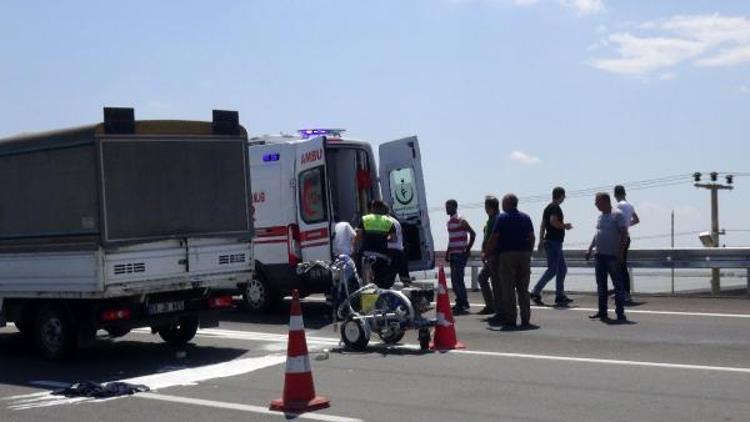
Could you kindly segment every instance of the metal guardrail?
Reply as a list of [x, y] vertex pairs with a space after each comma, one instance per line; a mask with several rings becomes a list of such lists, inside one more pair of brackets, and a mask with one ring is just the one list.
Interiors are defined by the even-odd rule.
[[[628, 267], [633, 268], [672, 269], [711, 269], [715, 268], [732, 269], [745, 269], [747, 273], [747, 283], [748, 295], [750, 295], [750, 247], [744, 248], [679, 248], [657, 249], [630, 249], [628, 253]], [[563, 250], [568, 267], [577, 268], [594, 268], [594, 260], [586, 261], [584, 257], [586, 250], [582, 249]], [[478, 269], [483, 266], [479, 252], [472, 252], [467, 262], [467, 266], [472, 268], [472, 287], [475, 286]], [[546, 257], [543, 252], [536, 250], [532, 253], [531, 267], [546, 267]], [[445, 251], [437, 251], [436, 256], [437, 262], [445, 262]]]

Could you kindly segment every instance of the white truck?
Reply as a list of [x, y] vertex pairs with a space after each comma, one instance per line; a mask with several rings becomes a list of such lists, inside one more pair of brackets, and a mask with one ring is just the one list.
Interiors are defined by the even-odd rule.
[[342, 129], [305, 129], [294, 135], [269, 135], [250, 138], [250, 171], [253, 182], [252, 199], [255, 211], [256, 235], [254, 245], [256, 272], [243, 294], [246, 307], [252, 312], [263, 312], [293, 289], [299, 289], [302, 295], [324, 292], [331, 286], [325, 274], [320, 277], [300, 277], [295, 270], [299, 263], [317, 261], [331, 262], [332, 258], [332, 236], [335, 219], [349, 222], [356, 226], [361, 216], [366, 213], [370, 201], [382, 198], [391, 206], [393, 213], [402, 225], [406, 253], [410, 270], [426, 270], [434, 267], [434, 249], [425, 193], [419, 145], [417, 137], [408, 137], [379, 145], [379, 167], [370, 143], [344, 138]]
[[178, 121], [135, 121], [133, 109], [104, 108], [104, 123], [89, 126], [0, 140], [0, 327], [10, 322], [34, 343], [44, 357], [60, 359], [93, 341], [100, 328], [115, 337], [124, 335], [134, 328], [149, 327], [171, 345], [190, 342], [199, 326], [217, 326], [216, 310], [232, 306], [232, 297], [221, 291], [238, 289], [252, 279], [252, 227], [246, 129], [239, 125], [237, 112], [214, 111], [214, 122]]

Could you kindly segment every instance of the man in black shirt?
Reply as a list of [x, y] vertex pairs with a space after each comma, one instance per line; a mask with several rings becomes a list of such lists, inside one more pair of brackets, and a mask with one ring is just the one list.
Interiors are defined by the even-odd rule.
[[534, 303], [538, 305], [544, 305], [541, 296], [542, 289], [552, 278], [556, 276], [556, 290], [555, 305], [564, 306], [573, 301], [564, 293], [564, 282], [567, 271], [567, 265], [563, 254], [562, 247], [566, 231], [571, 229], [572, 225], [563, 221], [564, 216], [560, 204], [565, 200], [565, 190], [561, 187], [554, 187], [552, 194], [552, 202], [544, 209], [540, 233], [539, 250], [545, 250], [547, 261], [547, 269], [536, 284], [530, 295]]

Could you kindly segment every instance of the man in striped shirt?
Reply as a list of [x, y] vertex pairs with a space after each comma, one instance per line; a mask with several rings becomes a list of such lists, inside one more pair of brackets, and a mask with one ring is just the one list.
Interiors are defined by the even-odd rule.
[[456, 298], [453, 310], [454, 314], [461, 314], [468, 313], [469, 304], [464, 279], [464, 273], [468, 256], [476, 238], [476, 234], [467, 221], [457, 213], [458, 204], [456, 200], [451, 199], [446, 202], [446, 213], [450, 217], [447, 223], [449, 241], [446, 253], [446, 259], [450, 265], [451, 275], [451, 283]]

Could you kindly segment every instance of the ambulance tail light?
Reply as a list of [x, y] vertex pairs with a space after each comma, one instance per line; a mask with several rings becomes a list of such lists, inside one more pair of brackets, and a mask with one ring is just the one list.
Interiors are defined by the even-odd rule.
[[288, 261], [289, 265], [296, 267], [296, 266], [301, 260], [301, 253], [300, 234], [298, 225], [294, 224], [290, 224], [287, 228]]

